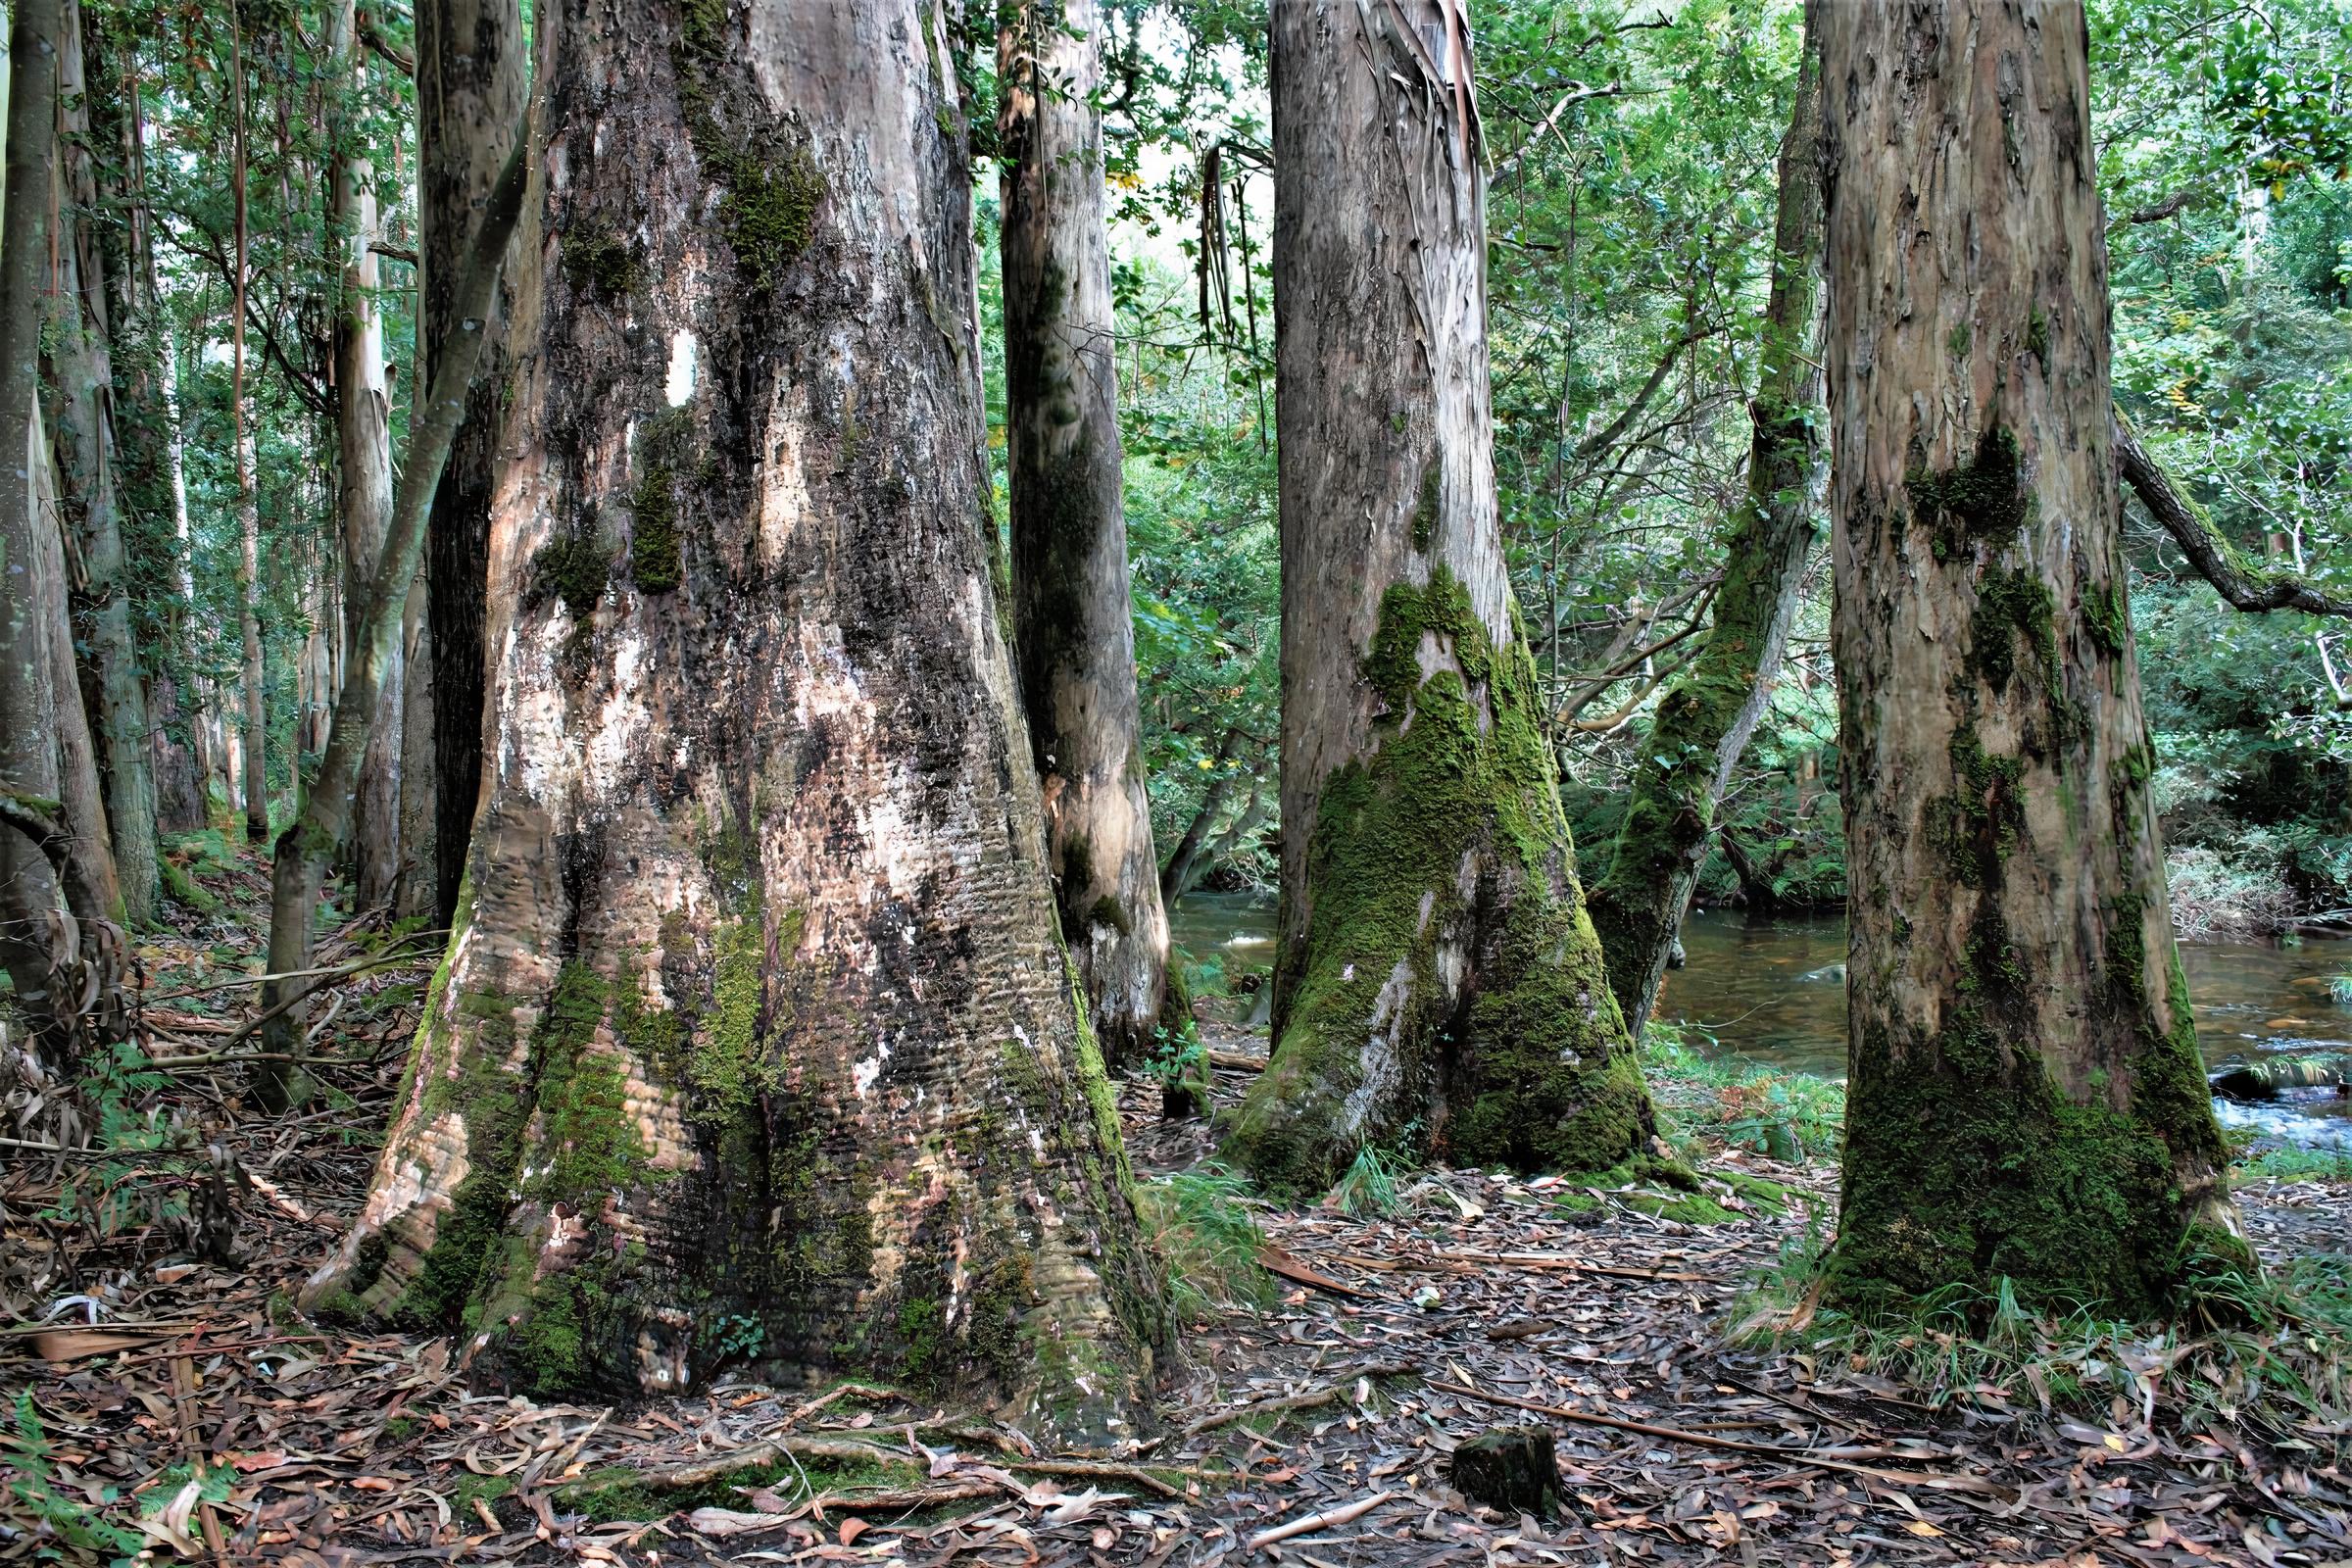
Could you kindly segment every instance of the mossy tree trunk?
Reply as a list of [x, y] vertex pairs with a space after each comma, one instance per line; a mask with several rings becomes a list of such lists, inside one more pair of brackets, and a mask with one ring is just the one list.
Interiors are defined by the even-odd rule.
[[145, 685], [133, 636], [114, 411], [113, 318], [100, 234], [102, 183], [92, 126], [92, 91], [86, 78], [81, 7], [68, 0], [61, 32], [60, 86], [62, 121], [56, 318], [50, 358], [58, 394], [58, 458], [67, 524], [74, 528], [85, 572], [78, 613], [96, 706], [98, 758], [106, 816], [125, 919], [142, 926], [154, 917], [158, 883], [155, 804]]
[[[329, 0], [324, 42], [331, 68], [327, 90], [334, 142], [330, 166], [330, 243], [335, 246], [339, 279], [332, 342], [339, 488], [338, 501], [345, 633], [340, 667], [348, 680], [367, 633], [362, 623], [393, 506], [389, 391], [383, 346], [375, 179], [358, 108], [367, 89], [368, 71], [358, 35], [356, 0]], [[384, 699], [396, 721], [373, 725], [358, 778], [349, 830], [355, 903], [363, 910], [392, 902], [400, 872], [400, 789], [404, 651], [396, 642], [383, 671]], [[334, 706], [332, 689], [321, 691], [322, 706]]]
[[1141, 1415], [1160, 1295], [1137, 1232], [1115, 1115], [1055, 923], [1034, 776], [993, 583], [966, 156], [953, 59], [936, 6], [568, 0], [537, 13], [542, 147], [513, 327], [516, 377], [491, 524], [489, 776], [454, 934], [368, 1204], [309, 1299], [465, 1334], [476, 1369], [529, 1388], [678, 1393], [734, 1366], [788, 1380], [858, 1369], [929, 1390], [1004, 1396], [1012, 1416], [1071, 1438], [1131, 1432]]
[[[425, 636], [431, 697], [432, 861], [435, 917], [444, 922], [454, 913], [481, 784], [486, 669], [483, 634], [489, 548], [489, 514], [506, 374], [505, 325], [512, 289], [502, 287], [467, 411], [433, 504], [427, 543]], [[416, 8], [423, 360], [427, 372], [450, 333], [456, 273], [524, 102], [523, 37], [516, 0], [419, 0]]]
[[1830, 1266], [1835, 1295], [1862, 1307], [1952, 1285], [2013, 1280], [2022, 1298], [2132, 1314], [2165, 1305], [2193, 1248], [2247, 1257], [2221, 1172], [2224, 1160], [2168, 915], [2163, 858], [2148, 788], [2152, 760], [2129, 623], [2112, 445], [2106, 254], [2087, 113], [2085, 22], [2079, 5], [1958, 0], [1940, 10], [1820, 5], [1829, 157], [1827, 366], [1835, 455], [1836, 656], [1841, 679], [1842, 791], [1850, 871], [1850, 1084], [1840, 1229]]
[[1298, 0], [1272, 11], [1282, 596], [1282, 869], [1272, 1061], [1241, 1108], [1227, 1148], [1270, 1185], [1298, 1191], [1328, 1182], [1367, 1144], [1525, 1167], [1606, 1168], [1649, 1149], [1653, 1117], [1581, 899], [1525, 640], [1501, 553], [1493, 466], [1484, 273], [1483, 159], [1461, 0], [1361, 7], [1352, 0]]
[[1725, 568], [1705, 645], [1659, 701], [1647, 739], [1633, 750], [1639, 759], [1607, 871], [1592, 892], [1591, 907], [1619, 1007], [1637, 1038], [1649, 1017], [1713, 833], [1718, 804], [1764, 710], [1796, 612], [1828, 464], [1816, 352], [1821, 256], [1820, 95], [1817, 54], [1809, 39], [1800, 64], [1790, 122], [1781, 145], [1771, 288], [1764, 318], [1745, 497], [1726, 539]]
[[1005, 9], [1000, 34], [1002, 197], [1011, 593], [1018, 667], [1033, 755], [1043, 787], [1048, 865], [1105, 1061], [1115, 1067], [1148, 1054], [1164, 994], [1169, 940], [1146, 791], [1127, 560], [1099, 102], [1102, 18], [1097, 0], [1021, 0]]

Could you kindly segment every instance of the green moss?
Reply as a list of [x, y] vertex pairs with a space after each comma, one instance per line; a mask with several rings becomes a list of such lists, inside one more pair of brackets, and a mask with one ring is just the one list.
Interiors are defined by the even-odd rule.
[[1920, 518], [1930, 526], [1933, 551], [1937, 561], [1956, 560], [1977, 542], [2006, 542], [2019, 532], [2032, 514], [2032, 500], [2020, 483], [2018, 443], [2013, 432], [2001, 425], [1986, 425], [1972, 462], [1938, 473], [1915, 467], [1904, 480]]
[[466, 1515], [471, 1515], [473, 1503], [478, 1500], [485, 1504], [493, 1503], [510, 1495], [515, 1488], [512, 1477], [501, 1475], [485, 1475], [464, 1472], [455, 1477], [451, 1487], [451, 1502], [454, 1510]]
[[2000, 861], [1979, 859], [1981, 885], [1959, 978], [1935, 1030], [1898, 1036], [1877, 1020], [1863, 1022], [1851, 1078], [1840, 1233], [1828, 1272], [1833, 1298], [1861, 1316], [1889, 1312], [1958, 1282], [1989, 1291], [2005, 1277], [2029, 1303], [2075, 1303], [2132, 1318], [2157, 1315], [2170, 1306], [2193, 1249], [2212, 1242], [2195, 1236], [2195, 1203], [2181, 1192], [2181, 1171], [2219, 1171], [2225, 1162], [2177, 954], [2168, 961], [2168, 1023], [2148, 992], [2144, 898], [2130, 895], [2110, 905], [2100, 994], [2084, 999], [2093, 1032], [2133, 1042], [2128, 1057], [2091, 1063], [2080, 1098], [2052, 1079], [2036, 1043], [2036, 978], [2031, 958], [2004, 933], [1999, 914]]
[[1414, 550], [1426, 554], [1434, 541], [1440, 512], [1443, 480], [1442, 462], [1439, 456], [1433, 454], [1425, 467], [1419, 493], [1419, 498], [1413, 514], [1411, 534]]
[[2049, 340], [2048, 319], [2037, 302], [2030, 308], [2028, 326], [2025, 341], [2027, 350], [2046, 364], [2048, 360]]
[[609, 300], [622, 300], [641, 286], [643, 270], [630, 244], [597, 222], [577, 222], [562, 236], [562, 266], [567, 281], [577, 293], [600, 295]]
[[1947, 339], [1947, 348], [1954, 359], [1965, 359], [1970, 352], [1973, 336], [1971, 323], [1964, 321], [1954, 326]]
[[2120, 583], [2112, 580], [2102, 583], [2093, 583], [2082, 592], [2083, 620], [2095, 645], [2111, 658], [2122, 658], [2129, 644], [2128, 599]]
[[218, 912], [221, 902], [198, 883], [190, 874], [168, 856], [161, 856], [157, 862], [163, 890], [168, 899], [192, 913], [207, 915]]
[[2034, 572], [1997, 566], [1987, 571], [1978, 586], [1978, 597], [1971, 620], [1969, 663], [1997, 696], [2005, 693], [2020, 664], [2020, 641], [2037, 663], [2044, 692], [2062, 691], [2063, 678], [2054, 624], [2054, 598], [2048, 586]]
[[1967, 887], [1997, 887], [2006, 861], [2023, 832], [2022, 764], [2019, 759], [1988, 754], [1983, 746], [1973, 719], [1955, 731], [1948, 750], [1956, 787], [1953, 796], [1929, 804], [1927, 829], [1931, 845], [1953, 879]]
[[611, 563], [591, 537], [559, 530], [532, 557], [532, 591], [561, 599], [576, 620], [583, 622], [602, 597], [610, 580]]
[[[714, 1119], [731, 1119], [747, 1109], [764, 1079], [758, 1057], [767, 955], [764, 925], [756, 895], [743, 916], [719, 922], [713, 932], [712, 1005], [689, 1050], [688, 1076], [700, 1095], [702, 1112]], [[788, 913], [779, 951], [790, 953], [798, 944], [802, 911]]]
[[632, 521], [629, 558], [633, 582], [642, 593], [667, 593], [678, 588], [683, 574], [679, 517], [680, 481], [690, 476], [696, 466], [693, 450], [695, 432], [691, 411], [681, 406], [648, 418], [639, 434], [636, 461], [639, 477], [629, 499]]
[[1555, 1200], [1557, 1206], [1569, 1213], [1593, 1213], [1603, 1208], [1604, 1200], [1592, 1193], [1606, 1193], [1607, 1200], [1642, 1213], [1690, 1224], [1722, 1224], [1744, 1217], [1709, 1197], [1700, 1178], [1680, 1163], [1645, 1154], [1623, 1160], [1608, 1169], [1580, 1178], [1580, 1186], [1592, 1190], [1566, 1194]]
[[808, 1457], [741, 1467], [687, 1488], [659, 1488], [648, 1485], [643, 1472], [624, 1466], [607, 1466], [554, 1489], [556, 1506], [598, 1523], [661, 1520], [678, 1512], [706, 1506], [743, 1508], [745, 1492], [757, 1489], [776, 1490], [797, 1497], [811, 1492], [906, 1489], [921, 1485], [928, 1478], [921, 1466], [885, 1459], [866, 1461]]
[[789, 125], [771, 113], [750, 77], [726, 0], [688, 0], [674, 59], [689, 136], [708, 178], [722, 189], [719, 220], [740, 270], [759, 294], [775, 290], [812, 238], [815, 215], [826, 190], [822, 173]]
[[[1275, 1192], [1323, 1192], [1364, 1146], [1402, 1150], [1426, 1145], [1457, 1161], [1570, 1170], [1608, 1167], [1644, 1149], [1654, 1129], [1649, 1104], [1575, 885], [1525, 642], [1494, 647], [1458, 581], [1441, 566], [1426, 587], [1392, 585], [1362, 672], [1382, 708], [1376, 750], [1326, 778], [1308, 861], [1315, 901], [1308, 938], [1280, 978], [1290, 1000], [1272, 1065], [1250, 1089], [1226, 1141], [1226, 1150]], [[1448, 996], [1440, 945], [1475, 937], [1480, 955], [1476, 983]], [[1364, 1084], [1367, 1054], [1383, 1062], [1384, 1091], [1360, 1111], [1349, 1101]], [[1493, 878], [1473, 908], [1460, 886], [1466, 862]], [[1431, 639], [1450, 657], [1425, 680], [1419, 651]]]

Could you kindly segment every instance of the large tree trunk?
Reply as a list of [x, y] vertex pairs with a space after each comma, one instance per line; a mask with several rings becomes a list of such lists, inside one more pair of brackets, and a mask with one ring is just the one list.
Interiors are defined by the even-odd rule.
[[[464, 423], [434, 500], [427, 543], [427, 609], [434, 803], [432, 878], [436, 918], [446, 922], [455, 910], [481, 786], [485, 675], [483, 627], [489, 541], [489, 514], [506, 373], [505, 329], [511, 288], [502, 286]], [[457, 271], [524, 100], [524, 47], [516, 0], [419, 0], [416, 8], [418, 119], [422, 373], [428, 375], [453, 328], [450, 309]]]
[[[344, 637], [340, 662], [345, 681], [358, 662], [362, 615], [383, 550], [393, 500], [389, 393], [383, 348], [374, 170], [363, 141], [359, 116], [347, 109], [329, 116], [335, 142], [330, 168], [330, 220], [340, 276], [333, 339]], [[402, 723], [374, 724], [358, 777], [349, 832], [355, 907], [366, 910], [392, 903], [403, 854], [399, 836]], [[351, 106], [365, 90], [367, 74], [358, 40], [356, 0], [330, 0], [325, 39], [332, 100]], [[396, 716], [402, 710], [403, 651], [396, 640], [383, 674], [386, 703]], [[322, 707], [332, 707], [336, 693], [331, 686], [320, 693]]]
[[1149, 1054], [1165, 990], [1168, 938], [1146, 791], [1129, 584], [1099, 102], [1102, 18], [1097, 0], [1022, 0], [1006, 9], [1000, 36], [1002, 195], [1011, 593], [1021, 686], [1035, 765], [1043, 781], [1048, 866], [1105, 1060], [1115, 1068]]
[[1482, 158], [1462, 0], [1295, 0], [1272, 10], [1282, 595], [1282, 887], [1272, 1061], [1243, 1105], [1228, 1148], [1272, 1184], [1297, 1189], [1329, 1181], [1361, 1146], [1413, 1144], [1464, 1162], [1591, 1169], [1611, 1166], [1649, 1148], [1654, 1118], [1584, 906], [1497, 524], [1488, 378]]
[[0, 963], [54, 1062], [73, 1071], [88, 1042], [82, 1002], [88, 995], [107, 1007], [116, 996], [119, 905], [74, 668], [53, 467], [38, 407], [42, 325], [49, 286], [58, 160], [56, 130], [65, 20], [59, 0], [22, 0], [13, 8], [4, 196], [0, 202], [0, 451], [17, 455], [0, 481]]
[[84, 573], [82, 613], [98, 710], [98, 753], [106, 817], [126, 919], [142, 926], [154, 917], [157, 887], [155, 805], [145, 686], [134, 642], [118, 479], [120, 466], [113, 414], [115, 391], [108, 272], [97, 227], [101, 191], [79, 4], [68, 0], [63, 16], [59, 69], [63, 123], [58, 290], [63, 303], [51, 358], [58, 388], [58, 455], [67, 519], [77, 528]]
[[1827, 365], [1835, 453], [1836, 621], [1850, 897], [1850, 1079], [1840, 1229], [1830, 1270], [1836, 1295], [1861, 1307], [1960, 1283], [2128, 1315], [2164, 1306], [2195, 1248], [2250, 1262], [2221, 1173], [2225, 1162], [2169, 919], [2163, 858], [2148, 784], [2153, 765], [2129, 624], [2111, 433], [2107, 272], [2089, 125], [2084, 15], [2078, 5], [1953, 0], [1929, 7], [1819, 6], [1829, 115]]
[[1041, 807], [992, 587], [965, 155], [941, 14], [931, 5], [570, 3], [539, 11], [545, 180], [514, 290], [517, 377], [492, 523], [490, 774], [455, 932], [369, 1201], [309, 1298], [477, 1335], [477, 1365], [532, 1387], [678, 1393], [736, 1363], [779, 1379], [859, 1368], [926, 1388], [993, 1387], [1035, 1423], [1067, 1435], [1132, 1430], [1159, 1319], [1153, 1269], [1138, 1243], [1116, 1122], [1042, 873]]
[[1827, 469], [1826, 438], [1820, 422], [1821, 378], [1815, 355], [1821, 254], [1820, 97], [1817, 54], [1808, 35], [1788, 127], [1780, 147], [1778, 212], [1744, 501], [1726, 539], [1726, 564], [1705, 645], [1660, 699], [1647, 739], [1632, 749], [1638, 761], [1607, 872], [1592, 893], [1591, 907], [1619, 1009], [1638, 1038], [1651, 1012], [1714, 830], [1716, 808], [1769, 700], [1798, 605]]

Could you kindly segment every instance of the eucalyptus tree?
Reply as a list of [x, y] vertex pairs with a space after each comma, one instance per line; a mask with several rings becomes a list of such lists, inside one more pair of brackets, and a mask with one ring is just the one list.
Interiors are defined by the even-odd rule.
[[491, 517], [489, 769], [457, 921], [371, 1192], [340, 1253], [309, 1286], [309, 1300], [473, 1336], [476, 1367], [532, 1387], [679, 1393], [738, 1364], [780, 1378], [850, 1368], [998, 1397], [1035, 1426], [1071, 1438], [1134, 1431], [1161, 1320], [1155, 1269], [1140, 1245], [1114, 1109], [1056, 930], [1039, 797], [992, 577], [967, 152], [954, 59], [935, 4], [738, 0], [684, 9], [632, 0], [540, 15], [538, 151], [516, 277], [513, 403]]
[[2171, 922], [2126, 585], [2109, 410], [2110, 347], [2103, 219], [2091, 157], [2083, 12], [2076, 4], [1965, 0], [1931, 12], [1830, 4], [1818, 8], [1828, 113], [1826, 361], [1834, 450], [1836, 620], [1850, 882], [1849, 1089], [1840, 1229], [1830, 1266], [1834, 1294], [1856, 1305], [2009, 1279], [2022, 1298], [2129, 1313], [2167, 1305], [2193, 1252], [2250, 1261], [2233, 1208]]
[[1647, 1154], [1654, 1117], [1581, 899], [1529, 653], [1497, 528], [1488, 368], [1484, 153], [1461, 0], [1361, 7], [1350, 0], [1295, 0], [1272, 10], [1278, 453], [1282, 564], [1282, 872], [1271, 1060], [1234, 1120], [1227, 1148], [1265, 1181], [1294, 1190], [1329, 1182], [1362, 1147], [1415, 1144], [1461, 1161], [1595, 1170]]
[[1103, 1054], [1110, 1065], [1139, 1060], [1150, 1049], [1165, 994], [1168, 942], [1141, 747], [1103, 186], [1101, 35], [1105, 18], [1095, 0], [1018, 0], [1003, 16], [998, 65], [1011, 595], [1017, 658], [1032, 753], [1043, 787], [1047, 864]]

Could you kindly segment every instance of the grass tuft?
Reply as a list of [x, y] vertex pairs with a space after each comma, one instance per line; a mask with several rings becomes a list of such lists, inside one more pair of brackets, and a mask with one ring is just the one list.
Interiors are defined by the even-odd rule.
[[1138, 1207], [1149, 1237], [1166, 1264], [1173, 1308], [1182, 1322], [1198, 1322], [1232, 1310], [1263, 1308], [1275, 1299], [1274, 1282], [1257, 1260], [1266, 1242], [1250, 1210], [1257, 1200], [1249, 1180], [1219, 1165], [1210, 1163], [1137, 1185]]

